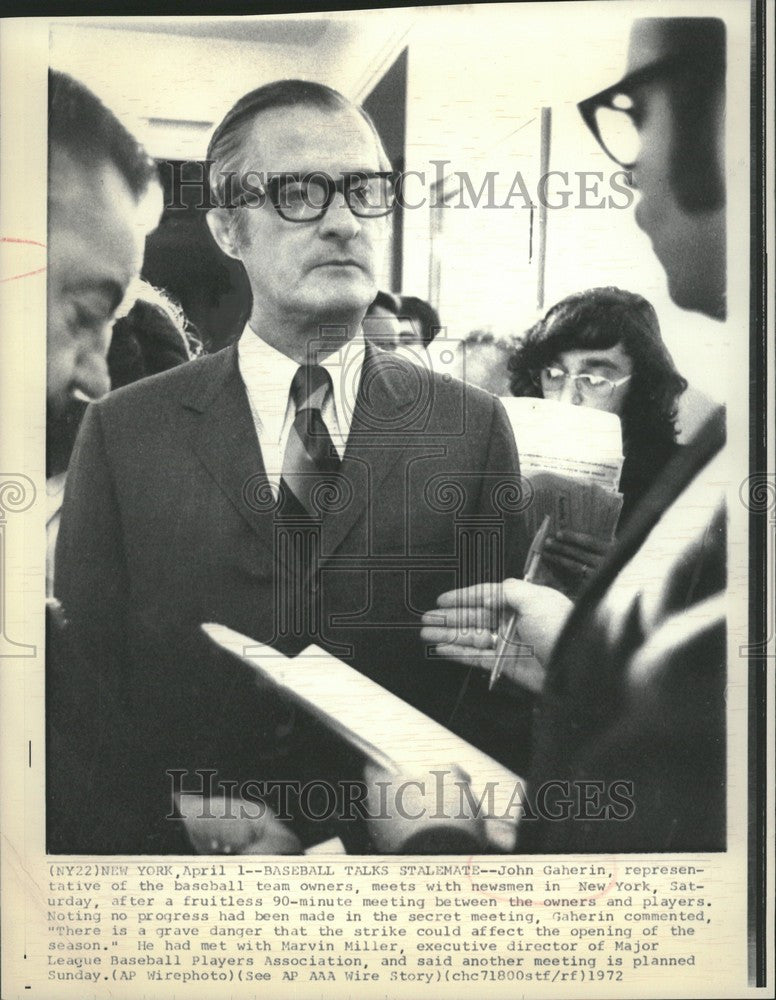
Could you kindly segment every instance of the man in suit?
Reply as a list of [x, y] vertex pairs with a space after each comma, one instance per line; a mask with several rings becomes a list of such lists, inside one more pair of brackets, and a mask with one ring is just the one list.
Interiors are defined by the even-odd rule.
[[208, 152], [215, 206], [207, 220], [221, 250], [243, 263], [254, 296], [250, 319], [236, 346], [119, 391], [89, 408], [74, 452], [57, 552], [56, 592], [82, 636], [99, 682], [121, 708], [115, 724], [131, 731], [128, 766], [116, 768], [146, 825], [102, 830], [96, 850], [160, 851], [182, 849], [170, 814], [170, 770], [185, 771], [182, 787], [202, 788], [196, 769], [211, 768], [220, 780], [273, 779], [307, 772], [320, 778], [318, 735], [299, 735], [284, 709], [256, 691], [253, 680], [216, 656], [199, 630], [200, 623], [215, 620], [294, 656], [315, 641], [419, 707], [496, 752], [514, 752], [514, 719], [489, 707], [483, 679], [425, 657], [418, 633], [419, 613], [444, 586], [520, 572], [523, 543], [517, 457], [503, 409], [495, 398], [365, 345], [360, 324], [376, 292], [377, 258], [395, 196], [387, 159], [370, 118], [335, 91], [318, 84], [284, 81], [257, 89], [239, 100], [215, 131]]
[[[724, 487], [729, 474], [720, 459], [725, 429], [718, 413], [669, 464], [635, 511], [612, 552], [574, 606], [559, 592], [514, 579], [496, 587], [442, 594], [438, 609], [427, 614], [424, 636], [441, 654], [490, 670], [494, 657], [491, 633], [504, 606], [517, 612], [520, 635], [547, 669], [537, 678], [534, 660], [512, 656], [506, 672], [513, 682], [541, 689], [526, 807], [519, 832], [519, 849], [538, 852], [636, 852], [724, 850], [726, 825], [725, 688], [726, 684], [725, 593], [726, 565]], [[635, 21], [624, 79], [580, 104], [581, 114], [608, 156], [632, 172], [633, 185], [641, 194], [635, 214], [666, 270], [675, 303], [719, 319], [725, 316], [725, 205], [724, 174], [725, 28], [720, 20], [656, 18]], [[630, 129], [637, 155], [630, 161], [617, 144]]]

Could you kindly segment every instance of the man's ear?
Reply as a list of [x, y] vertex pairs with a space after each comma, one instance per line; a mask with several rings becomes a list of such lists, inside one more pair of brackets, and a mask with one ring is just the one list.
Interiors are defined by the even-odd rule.
[[228, 209], [220, 208], [214, 208], [207, 212], [206, 221], [212, 235], [219, 248], [227, 255], [235, 259], [241, 259], [241, 253], [233, 218]]

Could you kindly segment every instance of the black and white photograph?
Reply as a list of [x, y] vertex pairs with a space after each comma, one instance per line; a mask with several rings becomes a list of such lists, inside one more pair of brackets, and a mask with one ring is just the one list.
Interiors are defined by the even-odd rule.
[[4, 297], [2, 485], [2, 635], [4, 718], [16, 734], [2, 779], [17, 782], [3, 832], [14, 853], [3, 878], [28, 916], [2, 936], [15, 947], [8, 997], [227, 995], [366, 996], [499, 995], [758, 996], [773, 979], [765, 899], [772, 901], [772, 748], [772, 613], [766, 609], [776, 498], [766, 427], [774, 363], [766, 344], [763, 93], [766, 8], [755, 1], [710, 3], [507, 3], [244, 15], [94, 16], [3, 19], [0, 37], [7, 81], [28, 89], [8, 107], [2, 154], [6, 191], [24, 193], [22, 158], [37, 159], [26, 199], [1, 204]]

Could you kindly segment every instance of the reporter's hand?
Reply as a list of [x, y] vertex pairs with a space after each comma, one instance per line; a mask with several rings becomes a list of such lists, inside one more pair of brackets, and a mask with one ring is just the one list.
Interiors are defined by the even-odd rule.
[[613, 540], [605, 541], [598, 537], [587, 533], [564, 530], [546, 540], [541, 558], [552, 568], [557, 568], [577, 578], [587, 579], [595, 573], [613, 546]]
[[534, 692], [539, 692], [543, 684], [545, 664], [572, 608], [572, 601], [555, 589], [508, 578], [503, 584], [483, 584], [444, 593], [437, 600], [437, 609], [424, 613], [421, 640], [435, 645], [440, 655], [490, 671], [495, 663], [495, 647], [499, 632], [503, 634], [508, 618], [513, 611], [517, 613], [517, 629], [519, 637], [505, 661], [504, 674], [514, 682]]

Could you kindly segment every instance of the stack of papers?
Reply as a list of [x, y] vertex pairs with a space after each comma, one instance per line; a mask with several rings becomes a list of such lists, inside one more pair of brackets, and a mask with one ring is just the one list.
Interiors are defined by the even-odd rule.
[[623, 461], [621, 424], [617, 415], [589, 407], [575, 406], [544, 399], [525, 397], [508, 397], [500, 399], [507, 413], [517, 444], [522, 474], [531, 479], [536, 472], [550, 472], [574, 478], [590, 480], [613, 492], [617, 492]]
[[484, 817], [488, 840], [494, 850], [508, 851], [514, 848], [522, 785], [514, 773], [385, 689], [314, 644], [292, 659], [220, 624], [203, 624], [202, 629], [216, 644], [251, 667], [263, 682], [271, 681], [365, 757], [386, 770], [433, 782], [432, 772], [455, 766], [467, 773], [476, 802], [483, 798], [482, 813]]
[[614, 536], [623, 502], [622, 495], [605, 488], [596, 481], [542, 472], [528, 474], [533, 491], [532, 501], [526, 512], [526, 523], [529, 536], [534, 536], [546, 514], [550, 516], [550, 535], [562, 530], [585, 532], [609, 542]]
[[[526, 527], [529, 537], [534, 536], [546, 514], [550, 519], [549, 535], [564, 530], [590, 534], [607, 543], [613, 539], [624, 500], [618, 489], [623, 462], [621, 424], [617, 415], [589, 407], [575, 406], [542, 399], [509, 397], [502, 398], [514, 435], [519, 456], [521, 473], [530, 483], [534, 495], [525, 511]], [[565, 591], [574, 597], [574, 583], [557, 578], [543, 565], [538, 581]]]

